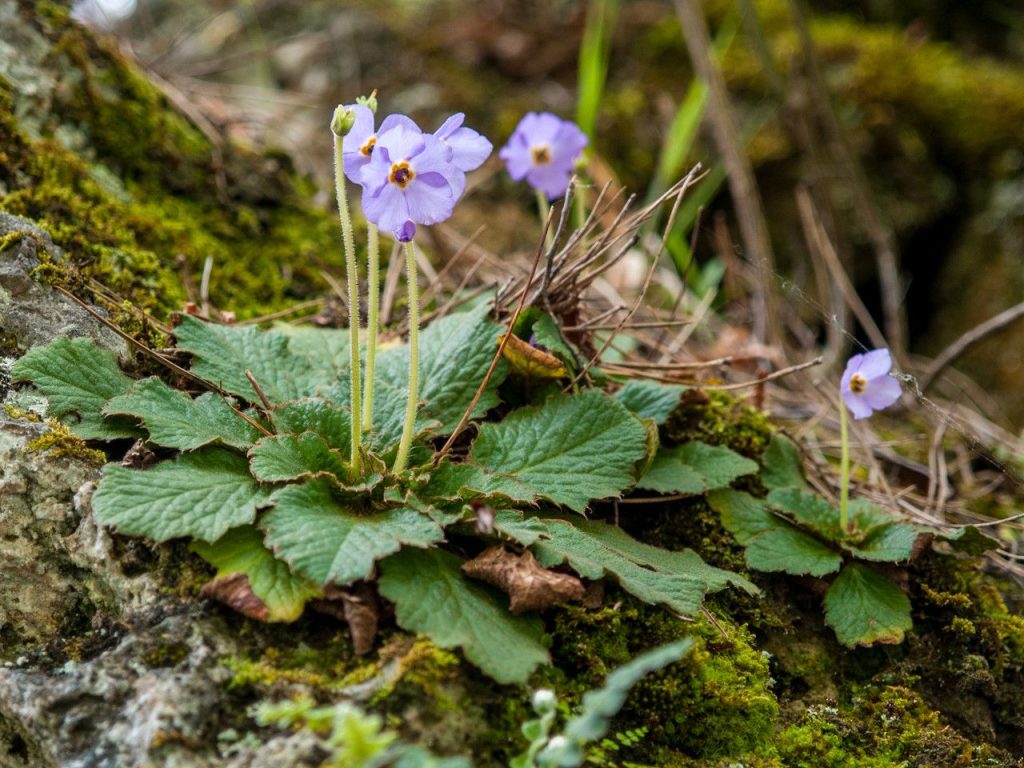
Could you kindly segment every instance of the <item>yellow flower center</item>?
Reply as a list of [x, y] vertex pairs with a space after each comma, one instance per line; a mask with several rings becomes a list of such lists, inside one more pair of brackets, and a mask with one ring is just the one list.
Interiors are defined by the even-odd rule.
[[398, 163], [393, 164], [389, 178], [390, 182], [398, 185], [401, 189], [405, 189], [408, 184], [416, 175], [409, 166], [407, 162], [403, 161]]
[[543, 145], [531, 148], [533, 164], [537, 165], [543, 165], [551, 162], [550, 150], [547, 146]]
[[371, 136], [367, 141], [360, 149], [361, 154], [368, 157], [372, 154], [376, 141], [376, 136]]
[[858, 395], [863, 393], [867, 385], [867, 381], [859, 373], [855, 373], [851, 377], [849, 384], [850, 391]]

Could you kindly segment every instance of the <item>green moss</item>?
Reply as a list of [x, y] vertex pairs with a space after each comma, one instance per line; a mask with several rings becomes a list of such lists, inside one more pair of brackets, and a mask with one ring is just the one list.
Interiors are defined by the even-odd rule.
[[312, 186], [295, 174], [285, 156], [271, 152], [259, 155], [229, 145], [219, 136], [205, 134], [183, 116], [113, 48], [67, 20], [66, 14], [45, 14], [34, 19], [50, 48], [47, 60], [52, 71], [64, 73], [56, 85], [52, 114], [32, 114], [32, 136], [18, 123], [17, 90], [0, 77], [0, 207], [46, 228], [66, 256], [58, 263], [44, 264], [37, 276], [105, 305], [115, 322], [133, 335], [158, 345], [164, 340], [136, 309], [163, 317], [196, 295], [198, 278], [208, 257], [213, 261], [211, 297], [215, 305], [248, 317], [275, 310], [323, 291], [319, 270], [339, 265], [333, 217], [311, 205]]
[[77, 458], [99, 467], [107, 461], [106, 455], [102, 451], [89, 447], [85, 440], [73, 434], [67, 426], [55, 419], [46, 419], [48, 431], [31, 441], [27, 446], [27, 450], [31, 452], [46, 452], [54, 458], [67, 457]]
[[684, 393], [678, 406], [661, 429], [664, 444], [673, 445], [696, 440], [715, 445], [723, 445], [749, 457], [760, 457], [776, 429], [766, 414], [727, 393], [710, 390], [691, 389]]
[[552, 634], [554, 662], [566, 677], [555, 688], [575, 706], [585, 690], [600, 686], [608, 673], [648, 648], [688, 635], [697, 640], [693, 651], [684, 661], [639, 682], [613, 726], [613, 732], [647, 727], [647, 736], [625, 756], [632, 761], [662, 765], [687, 754], [707, 759], [753, 751], [771, 740], [779, 710], [771, 688], [768, 658], [753, 647], [753, 638], [747, 630], [720, 617], [721, 630], [703, 616], [693, 622], [685, 622], [662, 609], [644, 604], [617, 592], [606, 600], [608, 607], [595, 611], [566, 606], [557, 613]]

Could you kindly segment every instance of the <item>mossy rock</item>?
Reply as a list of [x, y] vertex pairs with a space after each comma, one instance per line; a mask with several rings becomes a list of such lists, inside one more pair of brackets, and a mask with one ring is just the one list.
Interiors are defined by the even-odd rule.
[[71, 21], [63, 4], [0, 2], [0, 24], [5, 42], [0, 101], [0, 209], [27, 218], [48, 232], [65, 257], [38, 269], [39, 278], [62, 286], [85, 298], [98, 300], [126, 331], [146, 338], [155, 332], [137, 309], [163, 319], [196, 295], [206, 259], [212, 260], [211, 301], [242, 318], [276, 310], [323, 293], [319, 271], [341, 264], [332, 214], [313, 204], [314, 187], [294, 171], [288, 157], [278, 152], [255, 153], [230, 142], [211, 127], [201, 130], [160, 90], [119, 53], [113, 41], [102, 39]]

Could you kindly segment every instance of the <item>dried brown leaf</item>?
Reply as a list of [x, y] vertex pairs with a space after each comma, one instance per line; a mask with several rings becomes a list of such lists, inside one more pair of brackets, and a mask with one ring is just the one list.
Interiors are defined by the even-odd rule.
[[462, 569], [468, 576], [482, 580], [506, 592], [510, 598], [510, 610], [514, 613], [535, 610], [540, 611], [557, 604], [583, 598], [585, 590], [582, 583], [577, 577], [548, 570], [540, 566], [529, 550], [518, 556], [499, 545], [486, 550], [474, 559], [463, 564]]
[[204, 598], [218, 601], [228, 606], [247, 617], [260, 621], [265, 621], [268, 613], [267, 606], [253, 593], [248, 578], [245, 574], [238, 573], [227, 576], [218, 577], [204, 585], [200, 591], [200, 596]]
[[380, 604], [375, 590], [372, 585], [365, 581], [346, 588], [329, 585], [324, 589], [324, 598], [310, 601], [310, 606], [317, 611], [344, 621], [348, 624], [355, 655], [364, 655], [374, 648], [380, 617]]

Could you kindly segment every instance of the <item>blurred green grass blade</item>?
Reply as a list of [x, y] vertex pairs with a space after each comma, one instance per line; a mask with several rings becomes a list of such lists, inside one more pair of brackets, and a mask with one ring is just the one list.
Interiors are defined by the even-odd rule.
[[680, 176], [686, 159], [690, 152], [705, 111], [708, 93], [708, 87], [701, 81], [693, 80], [682, 102], [676, 112], [663, 142], [656, 170], [647, 194], [648, 201], [653, 200], [670, 186], [671, 182]]
[[611, 41], [611, 32], [618, 16], [619, 0], [590, 0], [578, 64], [578, 96], [576, 122], [586, 135], [593, 140], [599, 110], [604, 91], [609, 64]]

